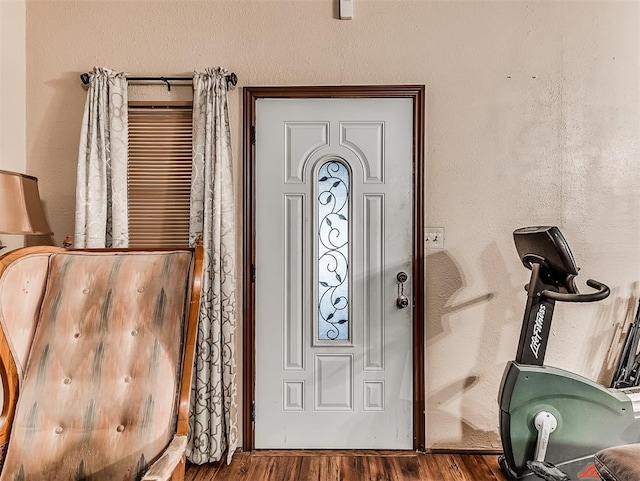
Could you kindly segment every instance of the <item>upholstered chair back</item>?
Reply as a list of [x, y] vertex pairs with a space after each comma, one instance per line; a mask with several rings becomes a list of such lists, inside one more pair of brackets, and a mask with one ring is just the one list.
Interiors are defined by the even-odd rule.
[[[189, 326], [189, 319], [196, 320], [199, 301], [193, 294], [195, 256], [193, 250], [159, 251], [66, 251], [53, 248], [53, 252], [36, 252], [18, 257], [0, 267], [0, 351], [6, 404], [3, 408], [9, 428], [0, 433], [0, 443], [4, 441], [6, 451], [0, 481], [74, 480], [139, 480], [152, 463], [161, 456], [176, 434], [179, 416], [184, 417], [184, 396], [190, 380], [195, 326]], [[188, 374], [186, 387], [182, 376], [185, 366]], [[186, 424], [182, 418], [180, 425], [184, 436]], [[18, 384], [17, 396], [10, 388]], [[185, 359], [185, 345], [189, 348]]]

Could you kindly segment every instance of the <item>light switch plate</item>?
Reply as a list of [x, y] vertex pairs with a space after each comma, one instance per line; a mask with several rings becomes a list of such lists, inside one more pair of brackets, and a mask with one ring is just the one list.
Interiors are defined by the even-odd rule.
[[345, 20], [351, 20], [353, 17], [353, 4], [354, 0], [339, 0], [339, 13], [340, 19]]
[[444, 249], [444, 227], [425, 227], [425, 245], [427, 248]]

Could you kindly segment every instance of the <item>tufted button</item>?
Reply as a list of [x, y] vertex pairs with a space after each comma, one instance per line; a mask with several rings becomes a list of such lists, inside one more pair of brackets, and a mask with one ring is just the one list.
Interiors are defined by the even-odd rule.
[[138, 287], [137, 290], [138, 293], [143, 293], [145, 290], [145, 288], [141, 286], [142, 287]]
[[68, 378], [65, 378], [63, 382], [67, 385], [71, 383], [71, 379], [67, 377]]
[[118, 431], [116, 432], [122, 433], [124, 430], [125, 429], [123, 425], [118, 425], [116, 429]]
[[61, 434], [63, 432], [63, 428], [60, 426], [59, 426], [55, 428], [55, 433], [57, 434]]
[[73, 337], [76, 339], [77, 339], [81, 336], [80, 332], [76, 332]]
[[135, 329], [131, 331], [131, 335], [135, 337], [136, 336], [138, 335], [138, 331], [139, 330]]
[[125, 376], [124, 381], [125, 383], [129, 383], [131, 380], [130, 376]]
[[88, 294], [90, 291], [90, 289], [88, 288], [84, 288], [82, 291], [83, 294]]

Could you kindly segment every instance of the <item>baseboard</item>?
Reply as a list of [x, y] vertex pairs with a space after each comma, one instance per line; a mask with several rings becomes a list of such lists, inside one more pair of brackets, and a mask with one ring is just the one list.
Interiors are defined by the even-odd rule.
[[415, 457], [420, 453], [410, 450], [368, 450], [356, 449], [352, 450], [342, 449], [331, 450], [323, 449], [305, 449], [275, 450], [264, 449], [251, 451], [251, 455], [257, 457], [303, 457], [307, 456], [314, 457], [334, 457], [338, 456], [351, 457], [367, 457], [371, 456], [378, 457]]
[[[245, 452], [253, 456], [276, 457], [301, 456], [371, 456], [394, 457], [415, 456], [416, 454], [451, 455], [470, 455], [483, 456], [481, 455], [496, 456], [502, 454], [502, 450], [496, 449], [462, 449], [440, 448], [433, 448], [425, 450], [427, 452], [419, 452], [411, 450], [346, 450], [340, 449], [332, 450], [320, 449], [316, 450], [312, 449], [292, 449], [288, 450], [268, 449], [259, 449]], [[241, 448], [235, 452], [243, 452]]]
[[503, 454], [501, 449], [478, 448], [480, 449], [463, 449], [441, 448], [429, 448], [426, 450], [426, 454], [443, 454], [466, 455], [489, 455], [493, 456]]

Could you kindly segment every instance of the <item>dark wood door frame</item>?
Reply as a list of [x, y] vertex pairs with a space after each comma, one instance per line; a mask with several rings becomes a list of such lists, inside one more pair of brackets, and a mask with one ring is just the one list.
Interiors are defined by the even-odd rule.
[[256, 241], [255, 224], [255, 120], [256, 100], [263, 98], [411, 98], [413, 103], [413, 220], [414, 224], [413, 243], [413, 340], [413, 448], [418, 451], [425, 451], [425, 405], [424, 298], [424, 183], [425, 87], [421, 85], [395, 85], [385, 86], [243, 87], [243, 186], [244, 190], [243, 271], [243, 410], [243, 447], [245, 451], [253, 451], [255, 446], [254, 429], [255, 383], [255, 250]]

